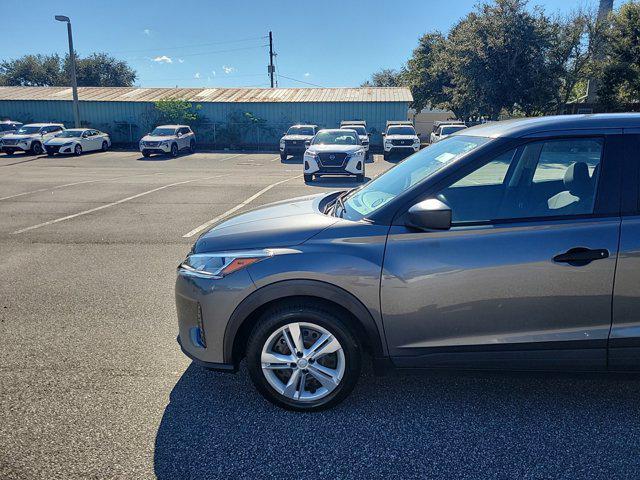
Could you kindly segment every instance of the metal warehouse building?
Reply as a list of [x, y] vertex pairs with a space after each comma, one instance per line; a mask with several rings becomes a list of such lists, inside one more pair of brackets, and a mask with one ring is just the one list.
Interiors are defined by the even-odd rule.
[[[265, 89], [243, 88], [150, 88], [128, 87], [79, 87], [80, 113], [82, 124], [108, 132], [117, 143], [135, 142], [153, 128], [158, 120], [155, 102], [168, 99], [178, 99], [190, 102], [200, 118], [193, 126], [200, 143], [216, 146], [275, 146], [283, 132], [293, 123], [313, 123], [325, 128], [338, 127], [341, 120], [365, 119], [372, 134], [372, 143], [379, 144], [387, 120], [406, 120], [412, 96], [408, 88], [287, 88]], [[24, 122], [62, 122], [68, 127], [73, 126], [72, 89], [67, 87], [0, 87], [0, 117]]]

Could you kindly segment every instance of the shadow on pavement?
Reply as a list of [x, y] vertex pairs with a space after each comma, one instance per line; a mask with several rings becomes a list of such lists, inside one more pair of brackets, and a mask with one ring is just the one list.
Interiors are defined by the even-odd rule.
[[311, 414], [292, 413], [276, 408], [261, 398], [252, 387], [244, 367], [236, 375], [213, 373], [191, 364], [175, 386], [156, 435], [154, 463], [156, 476], [161, 479], [204, 478], [434, 478], [613, 478], [637, 478], [640, 471], [640, 411], [638, 407], [640, 382], [639, 378], [595, 376], [436, 373], [416, 375], [394, 373], [386, 377], [375, 377], [367, 373], [347, 400], [332, 410]]
[[358, 182], [355, 176], [350, 176], [346, 177], [334, 176], [323, 176], [321, 177], [316, 177], [312, 182], [308, 182], [307, 185], [312, 186], [326, 187], [349, 188], [353, 188], [361, 185], [371, 179], [366, 176], [364, 182]]

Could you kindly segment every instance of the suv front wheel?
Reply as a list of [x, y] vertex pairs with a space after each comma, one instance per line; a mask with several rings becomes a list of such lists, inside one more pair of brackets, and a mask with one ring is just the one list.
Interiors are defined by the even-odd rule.
[[358, 342], [351, 332], [346, 328], [337, 314], [320, 306], [290, 304], [266, 312], [253, 330], [247, 345], [247, 361], [250, 376], [257, 389], [266, 399], [283, 408], [300, 411], [312, 411], [326, 409], [340, 402], [351, 392], [359, 377], [361, 365], [361, 350]]

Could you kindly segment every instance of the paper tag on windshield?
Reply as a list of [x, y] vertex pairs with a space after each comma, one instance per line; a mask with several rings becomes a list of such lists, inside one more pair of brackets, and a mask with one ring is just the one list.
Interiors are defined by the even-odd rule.
[[435, 158], [438, 161], [442, 163], [445, 163], [449, 161], [455, 157], [455, 154], [449, 152], [445, 152]]

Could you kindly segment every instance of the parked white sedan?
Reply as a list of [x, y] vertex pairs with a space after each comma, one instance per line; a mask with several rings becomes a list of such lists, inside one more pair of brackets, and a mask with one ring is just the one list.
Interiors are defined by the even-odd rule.
[[81, 155], [83, 152], [99, 150], [105, 151], [110, 147], [111, 142], [108, 134], [94, 129], [67, 129], [62, 132], [53, 138], [45, 142], [44, 146], [48, 155], [52, 156], [57, 153], [64, 154], [73, 154], [77, 156]]

